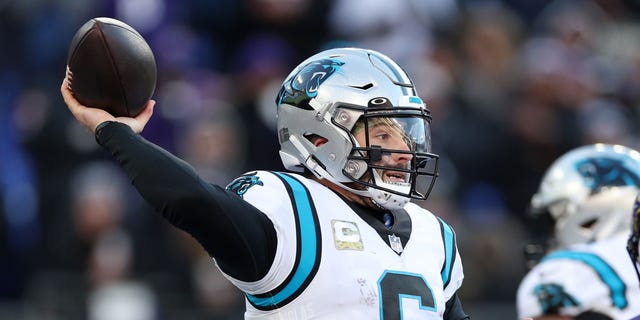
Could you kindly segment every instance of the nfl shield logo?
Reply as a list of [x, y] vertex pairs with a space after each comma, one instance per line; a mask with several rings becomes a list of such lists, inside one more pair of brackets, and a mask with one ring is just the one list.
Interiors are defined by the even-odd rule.
[[397, 253], [399, 254], [404, 251], [403, 250], [402, 244], [400, 238], [398, 237], [394, 234], [388, 236], [390, 245], [393, 250]]

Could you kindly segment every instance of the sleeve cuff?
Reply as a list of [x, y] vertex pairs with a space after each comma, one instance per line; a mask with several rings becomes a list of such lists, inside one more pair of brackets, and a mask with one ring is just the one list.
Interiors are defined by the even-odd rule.
[[96, 127], [95, 134], [95, 138], [97, 143], [102, 146], [118, 131], [121, 129], [124, 130], [128, 129], [130, 131], [132, 130], [125, 124], [115, 121], [106, 121], [101, 123]]

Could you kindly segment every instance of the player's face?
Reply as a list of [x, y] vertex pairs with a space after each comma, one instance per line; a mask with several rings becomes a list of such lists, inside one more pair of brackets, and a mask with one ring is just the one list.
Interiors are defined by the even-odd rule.
[[[399, 123], [392, 119], [379, 118], [377, 121], [370, 121], [367, 127], [368, 130], [359, 130], [353, 135], [361, 147], [365, 146], [377, 148], [384, 150], [378, 157], [372, 155], [372, 165], [381, 166], [392, 168], [409, 169], [413, 155], [409, 153], [411, 141]], [[378, 169], [378, 172], [385, 182], [398, 183], [407, 183], [410, 175], [406, 172]]]

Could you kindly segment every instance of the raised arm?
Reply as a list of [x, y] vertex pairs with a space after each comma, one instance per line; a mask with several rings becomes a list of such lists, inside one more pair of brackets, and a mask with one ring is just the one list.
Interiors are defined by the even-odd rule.
[[70, 111], [80, 123], [94, 133], [99, 144], [109, 151], [124, 170], [137, 190], [151, 206], [173, 225], [191, 234], [217, 262], [223, 271], [235, 278], [245, 281], [254, 281], [264, 277], [272, 263], [276, 248], [276, 234], [272, 223], [262, 212], [243, 200], [234, 193], [226, 191], [223, 187], [212, 185], [201, 179], [190, 165], [139, 135], [153, 113], [154, 101], [149, 101], [141, 114], [134, 118], [121, 117], [117, 118], [100, 109], [83, 106], [73, 96], [67, 85], [64, 81], [61, 86], [61, 93]]

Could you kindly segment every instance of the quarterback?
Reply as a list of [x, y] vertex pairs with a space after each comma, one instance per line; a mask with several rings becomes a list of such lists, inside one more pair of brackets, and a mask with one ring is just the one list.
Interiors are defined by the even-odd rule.
[[144, 198], [169, 222], [196, 238], [229, 280], [246, 294], [245, 319], [468, 319], [456, 294], [463, 282], [463, 270], [453, 229], [441, 219], [409, 200], [427, 198], [437, 176], [438, 156], [431, 151], [430, 114], [404, 70], [388, 57], [376, 51], [354, 48], [339, 48], [321, 52], [304, 61], [289, 74], [276, 97], [280, 156], [288, 172], [253, 171], [235, 179], [225, 187], [210, 184], [198, 177], [189, 165], [138, 135], [152, 116], [154, 101], [150, 101], [143, 112], [135, 118], [115, 118], [102, 110], [80, 105], [64, 81], [60, 90], [68, 107], [77, 120], [95, 134], [98, 143], [112, 154]]

